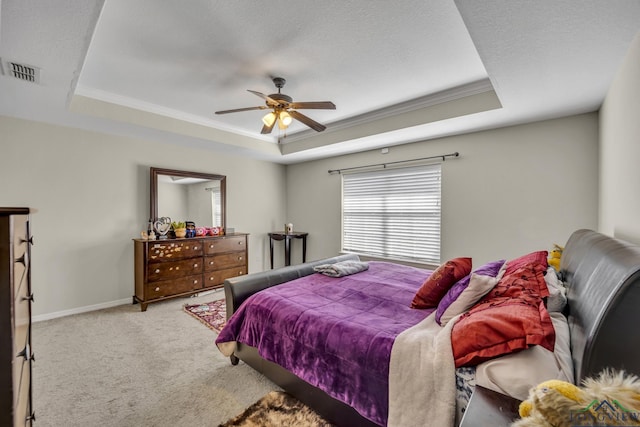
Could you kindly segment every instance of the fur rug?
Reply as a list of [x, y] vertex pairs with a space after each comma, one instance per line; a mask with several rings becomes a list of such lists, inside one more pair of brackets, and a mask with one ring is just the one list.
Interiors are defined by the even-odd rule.
[[292, 396], [284, 392], [272, 391], [248, 408], [241, 414], [217, 427], [333, 427], [333, 425], [322, 418], [310, 408], [299, 401]]

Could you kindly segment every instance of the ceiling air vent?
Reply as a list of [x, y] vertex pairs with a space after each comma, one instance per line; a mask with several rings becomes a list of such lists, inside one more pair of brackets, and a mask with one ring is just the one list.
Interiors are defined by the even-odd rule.
[[2, 61], [3, 74], [7, 76], [13, 77], [28, 82], [39, 83], [40, 77], [40, 69], [36, 67], [11, 61]]

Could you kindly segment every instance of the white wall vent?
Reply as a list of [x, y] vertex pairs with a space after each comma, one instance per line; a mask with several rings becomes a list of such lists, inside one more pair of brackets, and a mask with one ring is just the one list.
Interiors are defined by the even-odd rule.
[[11, 61], [2, 60], [2, 73], [7, 76], [13, 77], [27, 82], [40, 83], [40, 69], [36, 67], [29, 65]]

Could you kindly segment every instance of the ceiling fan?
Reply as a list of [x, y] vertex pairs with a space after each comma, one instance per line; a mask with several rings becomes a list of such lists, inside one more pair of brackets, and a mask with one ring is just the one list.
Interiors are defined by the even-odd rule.
[[258, 110], [271, 109], [272, 111], [265, 115], [262, 120], [264, 124], [260, 134], [270, 134], [277, 121], [279, 129], [286, 129], [291, 123], [294, 118], [318, 132], [324, 131], [326, 127], [298, 111], [300, 109], [335, 109], [336, 107], [331, 101], [309, 102], [294, 102], [290, 96], [281, 93], [281, 88], [285, 85], [286, 81], [283, 77], [274, 77], [272, 80], [278, 90], [278, 93], [268, 95], [252, 90], [248, 91], [264, 99], [266, 105], [262, 106], [250, 107], [229, 110], [217, 111], [214, 114], [223, 114], [254, 110]]

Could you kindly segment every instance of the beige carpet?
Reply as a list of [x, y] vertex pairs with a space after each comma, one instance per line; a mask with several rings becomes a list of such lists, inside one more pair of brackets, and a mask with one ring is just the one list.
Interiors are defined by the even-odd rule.
[[210, 294], [193, 298], [178, 299], [149, 305], [147, 312], [140, 312], [140, 305], [128, 305], [41, 322], [33, 324], [33, 348], [36, 359], [33, 372], [34, 395], [33, 401], [38, 427], [109, 426], [149, 426], [160, 427], [190, 426], [216, 426], [239, 414], [269, 392], [280, 389], [242, 362], [236, 367], [219, 353], [214, 344], [216, 333], [195, 320], [183, 311], [183, 304], [203, 303], [224, 297], [218, 290], [216, 295]]

